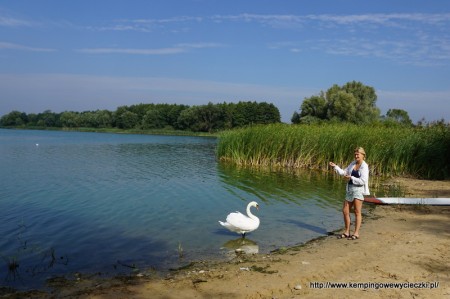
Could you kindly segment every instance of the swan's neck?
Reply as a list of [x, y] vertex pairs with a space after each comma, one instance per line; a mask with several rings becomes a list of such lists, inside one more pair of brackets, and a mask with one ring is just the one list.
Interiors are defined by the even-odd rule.
[[249, 218], [250, 218], [254, 220], [258, 220], [259, 222], [259, 218], [252, 214], [250, 209], [251, 207], [252, 206], [248, 206], [246, 211]]

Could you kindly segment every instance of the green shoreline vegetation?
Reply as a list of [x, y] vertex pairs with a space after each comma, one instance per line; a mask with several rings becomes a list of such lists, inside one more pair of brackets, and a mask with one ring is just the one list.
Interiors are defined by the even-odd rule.
[[450, 175], [450, 130], [447, 126], [410, 127], [398, 126], [389, 127], [382, 124], [360, 125], [345, 123], [326, 124], [298, 125], [276, 124], [253, 126], [224, 132], [219, 135], [217, 154], [220, 160], [229, 162], [244, 166], [262, 166], [274, 168], [309, 169], [316, 169], [320, 170], [329, 169], [328, 162], [333, 161], [339, 165], [344, 166], [353, 160], [353, 149], [358, 146], [364, 147], [368, 155], [366, 160], [370, 166], [371, 174], [379, 176], [401, 176], [428, 179], [448, 179]]

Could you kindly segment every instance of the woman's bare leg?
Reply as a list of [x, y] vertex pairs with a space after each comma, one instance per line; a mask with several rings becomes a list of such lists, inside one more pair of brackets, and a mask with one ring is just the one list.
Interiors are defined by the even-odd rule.
[[362, 220], [362, 207], [363, 201], [358, 199], [354, 199], [353, 206], [354, 206], [355, 220], [355, 230], [353, 235], [354, 235], [357, 237], [359, 237], [359, 231], [361, 226]]
[[344, 235], [350, 236], [350, 229], [351, 221], [350, 214], [350, 210], [353, 204], [353, 203], [346, 200], [344, 200], [343, 208], [342, 213], [343, 211], [343, 215], [345, 227]]

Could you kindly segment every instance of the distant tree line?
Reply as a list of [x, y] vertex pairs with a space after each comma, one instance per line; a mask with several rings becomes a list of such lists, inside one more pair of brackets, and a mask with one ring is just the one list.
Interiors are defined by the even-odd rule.
[[[212, 132], [241, 127], [253, 124], [268, 124], [281, 122], [280, 112], [274, 105], [264, 102], [247, 101], [235, 103], [224, 103], [195, 106], [172, 104], [140, 104], [128, 106], [120, 106], [114, 111], [103, 110], [79, 112], [67, 111], [60, 113], [55, 113], [49, 110], [36, 114], [27, 114], [23, 112], [13, 111], [0, 118], [0, 127], [18, 127], [103, 128], [136, 129], [148, 130], [155, 129], [170, 129], [197, 132]], [[291, 119], [292, 124], [307, 124], [331, 122], [345, 122], [359, 124], [369, 124], [379, 122], [389, 126], [414, 126], [406, 110], [398, 109], [389, 109], [385, 116], [380, 116], [380, 110], [376, 105], [377, 96], [373, 87], [367, 86], [360, 82], [353, 81], [340, 86], [335, 84], [326, 91], [304, 99], [301, 104], [299, 112], [295, 111]], [[427, 124], [423, 118], [416, 125], [421, 126], [437, 125], [449, 127], [450, 125], [443, 120]]]
[[252, 124], [265, 124], [281, 122], [280, 112], [274, 105], [264, 102], [259, 103], [249, 101], [245, 102], [212, 104], [208, 103], [207, 105], [193, 106], [173, 104], [140, 104], [128, 106], [120, 106], [114, 111], [103, 110], [79, 112], [67, 111], [60, 113], [55, 113], [49, 110], [36, 114], [27, 114], [23, 112], [13, 111], [0, 118], [0, 126], [5, 127], [55, 127], [78, 128], [82, 127], [99, 128], [142, 129], [165, 129], [186, 130], [196, 132], [211, 132], [245, 126]]

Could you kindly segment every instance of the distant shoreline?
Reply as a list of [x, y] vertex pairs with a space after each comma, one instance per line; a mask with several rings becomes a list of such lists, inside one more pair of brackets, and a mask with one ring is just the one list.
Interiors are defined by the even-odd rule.
[[179, 136], [206, 137], [218, 137], [218, 133], [212, 133], [198, 132], [175, 130], [166, 130], [162, 129], [158, 130], [149, 130], [135, 129], [137, 130], [129, 129], [105, 128], [69, 128], [47, 127], [0, 127], [0, 129], [11, 130], [30, 130], [53, 131], [76, 132], [108, 133], [117, 134], [125, 134], [148, 135], [156, 135]]

